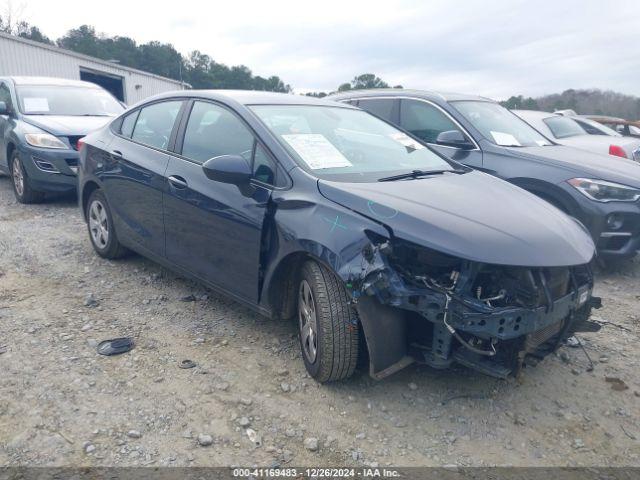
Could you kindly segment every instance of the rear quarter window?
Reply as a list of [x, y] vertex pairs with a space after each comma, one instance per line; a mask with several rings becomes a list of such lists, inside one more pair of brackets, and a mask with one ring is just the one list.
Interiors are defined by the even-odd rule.
[[141, 108], [136, 120], [131, 137], [134, 141], [153, 147], [164, 150], [168, 149], [170, 136], [174, 126], [175, 121], [183, 102], [181, 101], [164, 101]]
[[131, 138], [138, 114], [139, 114], [139, 110], [138, 110], [131, 113], [124, 117], [124, 118], [121, 122], [120, 130], [121, 135], [126, 137]]

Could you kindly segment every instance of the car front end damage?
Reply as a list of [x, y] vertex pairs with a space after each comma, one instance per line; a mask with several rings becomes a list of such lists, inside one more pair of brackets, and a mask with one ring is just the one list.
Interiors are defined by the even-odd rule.
[[360, 265], [351, 268], [347, 283], [367, 340], [371, 376], [380, 379], [416, 361], [441, 369], [449, 367], [454, 363], [461, 364], [488, 375], [503, 378], [518, 374], [524, 365], [533, 365], [560, 346], [563, 340], [579, 331], [598, 331], [599, 325], [588, 320], [591, 309], [600, 307], [600, 299], [592, 296], [593, 277], [590, 265], [534, 267], [487, 264], [455, 257], [400, 239], [372, 238], [360, 257]]

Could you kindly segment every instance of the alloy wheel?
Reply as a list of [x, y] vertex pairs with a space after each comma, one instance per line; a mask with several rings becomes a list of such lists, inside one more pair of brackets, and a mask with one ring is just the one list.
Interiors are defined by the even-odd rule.
[[303, 352], [307, 360], [312, 364], [316, 361], [317, 353], [317, 321], [314, 297], [310, 285], [306, 280], [302, 280], [299, 290], [298, 308], [299, 318], [299, 325]]
[[12, 174], [13, 178], [14, 185], [17, 193], [20, 198], [24, 195], [24, 176], [20, 162], [20, 160], [16, 158], [13, 162]]
[[107, 246], [109, 239], [109, 227], [107, 217], [107, 213], [103, 204], [98, 200], [94, 200], [91, 204], [89, 211], [89, 227], [92, 239], [94, 243], [98, 248], [103, 249]]

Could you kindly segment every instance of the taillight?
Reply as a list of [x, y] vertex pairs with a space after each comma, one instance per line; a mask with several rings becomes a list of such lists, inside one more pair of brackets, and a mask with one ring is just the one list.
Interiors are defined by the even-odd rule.
[[79, 139], [78, 139], [76, 144], [76, 148], [79, 152], [80, 151], [82, 147], [83, 147], [85, 143], [84, 141], [84, 137], [83, 137]]
[[628, 158], [626, 153], [622, 147], [615, 145], [610, 145], [609, 150], [609, 154], [612, 155], [624, 158]]

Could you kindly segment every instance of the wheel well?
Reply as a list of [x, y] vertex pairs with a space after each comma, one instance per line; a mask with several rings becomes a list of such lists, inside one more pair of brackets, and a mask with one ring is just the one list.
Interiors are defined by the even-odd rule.
[[529, 192], [535, 195], [551, 204], [566, 214], [570, 215], [570, 209], [562, 201], [558, 199], [554, 196], [546, 193], [535, 190], [529, 190]]
[[14, 144], [10, 142], [7, 146], [6, 156], [7, 162], [7, 167], [11, 169], [11, 165], [12, 155], [15, 149], [16, 148]]
[[82, 194], [82, 212], [86, 217], [86, 209], [88, 201], [90, 197], [93, 192], [99, 189], [99, 185], [93, 181], [89, 181], [84, 187]]
[[273, 313], [273, 317], [288, 319], [295, 315], [296, 283], [295, 274], [306, 260], [313, 258], [305, 252], [295, 252], [285, 257], [277, 266], [269, 286], [268, 297], [268, 301]]

